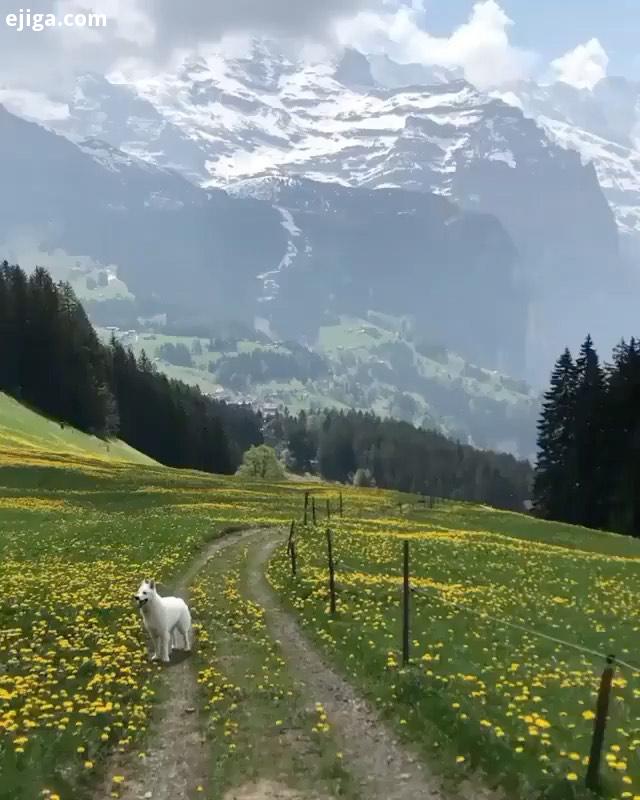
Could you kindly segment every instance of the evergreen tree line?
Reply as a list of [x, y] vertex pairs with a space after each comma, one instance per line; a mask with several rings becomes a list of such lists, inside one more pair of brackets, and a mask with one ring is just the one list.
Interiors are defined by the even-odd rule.
[[80, 303], [69, 285], [55, 283], [45, 269], [38, 268], [28, 277], [22, 269], [4, 262], [0, 267], [0, 389], [50, 417], [101, 437], [119, 436], [132, 446], [167, 465], [223, 473], [232, 473], [241, 461], [242, 454], [249, 446], [262, 443], [261, 419], [250, 410], [219, 403], [203, 395], [199, 390], [159, 374], [144, 353], [138, 358], [114, 339], [108, 346], [100, 342]]
[[634, 339], [615, 348], [611, 363], [602, 365], [589, 335], [575, 360], [568, 348], [556, 362], [538, 426], [539, 453], [534, 482], [534, 507], [539, 516], [600, 529], [608, 529], [640, 537], [640, 342]]
[[297, 416], [279, 415], [271, 420], [265, 435], [267, 442], [276, 445], [280, 442], [286, 447], [285, 456], [289, 466], [300, 473], [317, 472], [325, 479], [342, 482], [352, 481], [414, 493], [484, 503], [507, 509], [523, 510], [525, 502], [530, 498], [532, 467], [527, 461], [519, 461], [510, 455], [478, 450], [450, 440], [436, 432], [414, 427], [408, 423], [389, 419], [383, 420], [370, 413], [353, 411], [347, 412], [329, 410], [321, 413], [301, 413]]
[[222, 358], [220, 362], [212, 362], [209, 370], [215, 374], [219, 382], [237, 391], [248, 391], [253, 383], [261, 383], [272, 381], [298, 380], [304, 383], [323, 377], [328, 373], [327, 365], [321, 356], [303, 348], [287, 344], [287, 348], [292, 348], [292, 352], [269, 352], [259, 349], [249, 353], [244, 353]]
[[224, 404], [207, 397], [196, 389], [159, 373], [144, 352], [139, 358], [114, 339], [107, 345], [100, 342], [80, 302], [67, 284], [56, 284], [46, 270], [38, 268], [30, 275], [6, 263], [0, 265], [0, 389], [46, 415], [101, 437], [117, 436], [166, 465], [224, 473], [234, 472], [241, 462], [243, 453], [266, 438], [287, 454], [287, 465], [299, 472], [314, 472], [329, 480], [347, 482], [352, 480], [405, 491], [480, 502], [520, 510], [530, 494], [531, 466], [510, 456], [481, 451], [451, 441], [437, 433], [365, 413], [328, 411], [320, 413], [281, 414], [270, 420], [263, 437], [263, 418], [249, 407]]

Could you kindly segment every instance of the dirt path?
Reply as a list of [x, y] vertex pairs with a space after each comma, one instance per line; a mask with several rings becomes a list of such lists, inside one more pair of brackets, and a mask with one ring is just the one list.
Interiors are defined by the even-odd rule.
[[224, 800], [326, 800], [326, 798], [321, 798], [315, 794], [302, 794], [283, 785], [264, 780], [238, 788], [230, 790], [225, 796]]
[[[175, 588], [176, 594], [187, 597], [189, 586], [197, 574], [217, 552], [249, 540], [248, 592], [251, 600], [264, 607], [269, 631], [279, 643], [289, 669], [311, 704], [322, 703], [337, 741], [344, 755], [344, 766], [358, 783], [362, 800], [477, 800], [491, 796], [484, 791], [472, 786], [454, 795], [443, 789], [441, 781], [429, 773], [416, 755], [398, 743], [396, 737], [370, 705], [323, 659], [301, 631], [293, 617], [281, 607], [265, 576], [265, 565], [284, 533], [260, 529], [253, 529], [227, 535], [211, 543], [196, 557]], [[115, 755], [108, 766], [105, 779], [94, 794], [94, 800], [104, 800], [113, 796], [126, 800], [184, 800], [207, 795], [207, 775], [210, 758], [198, 711], [199, 695], [195, 671], [189, 658], [173, 654], [171, 665], [164, 670], [161, 692], [166, 699], [158, 703], [148, 735], [145, 759], [140, 759], [131, 754]], [[296, 792], [279, 783], [260, 781], [228, 791], [224, 800], [316, 800], [319, 795]], [[116, 786], [112, 782], [113, 775], [124, 775], [125, 781]], [[197, 793], [197, 786], [205, 787], [202, 795]]]
[[393, 734], [381, 720], [379, 716], [337, 672], [327, 665], [302, 633], [293, 618], [281, 608], [264, 575], [266, 563], [278, 542], [272, 536], [265, 541], [255, 542], [250, 551], [249, 586], [253, 600], [265, 608], [268, 626], [281, 646], [283, 654], [294, 674], [298, 676], [312, 702], [322, 702], [334, 733], [344, 753], [345, 765], [360, 782], [365, 800], [443, 800], [445, 794], [439, 780], [428, 774], [418, 759], [398, 744]]
[[[94, 794], [95, 800], [106, 800], [116, 788], [121, 800], [185, 800], [196, 795], [198, 785], [206, 787], [209, 757], [198, 711], [199, 701], [196, 674], [190, 658], [180, 653], [173, 653], [170, 664], [164, 670], [161, 692], [166, 699], [158, 704], [151, 723], [145, 748], [146, 756], [142, 759], [129, 754], [116, 754], [107, 766], [104, 780], [97, 788]], [[262, 532], [256, 529], [229, 534], [213, 541], [200, 552], [174, 587], [173, 591], [177, 596], [188, 597], [188, 588], [196, 575], [216, 553]], [[114, 775], [124, 776], [125, 782], [115, 785], [112, 780]]]

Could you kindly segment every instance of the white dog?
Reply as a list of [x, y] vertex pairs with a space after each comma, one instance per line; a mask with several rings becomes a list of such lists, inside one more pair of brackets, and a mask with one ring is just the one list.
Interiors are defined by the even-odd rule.
[[[182, 649], [188, 653], [191, 649], [191, 616], [188, 606], [182, 599], [175, 597], [162, 597], [158, 594], [155, 581], [146, 579], [141, 584], [134, 597], [138, 604], [144, 625], [152, 640], [154, 652], [152, 660], [160, 660], [167, 664], [170, 659], [170, 650], [175, 649]], [[177, 633], [181, 634], [183, 641], [183, 648], [177, 648]]]

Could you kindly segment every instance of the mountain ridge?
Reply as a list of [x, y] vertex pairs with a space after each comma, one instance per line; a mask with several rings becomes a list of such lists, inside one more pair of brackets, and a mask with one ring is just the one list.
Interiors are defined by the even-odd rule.
[[[469, 363], [543, 383], [549, 366], [563, 345], [579, 343], [588, 327], [603, 346], [619, 338], [625, 311], [614, 321], [599, 313], [613, 298], [631, 316], [633, 296], [619, 245], [619, 230], [592, 164], [515, 104], [521, 101], [484, 94], [452, 72], [404, 69], [351, 52], [340, 60], [311, 64], [280, 56], [265, 42], [243, 56], [230, 58], [218, 53], [186, 59], [178, 69], [128, 83], [95, 75], [81, 76], [66, 119], [52, 124], [61, 138], [41, 127], [24, 128], [6, 112], [0, 115], [0, 142], [18, 158], [0, 158], [1, 168], [18, 190], [2, 210], [0, 244], [16, 259], [15, 240], [27, 227], [39, 253], [62, 253], [68, 261], [96, 262], [88, 280], [114, 286], [112, 293], [92, 289], [93, 304], [102, 296], [115, 316], [133, 301], [138, 317], [204, 326], [212, 319], [267, 331], [274, 337], [313, 346], [320, 329], [346, 317], [365, 319], [370, 312], [410, 319], [422, 338], [460, 354]], [[56, 163], [51, 185], [33, 202], [41, 173]], [[391, 86], [379, 85], [386, 69]], [[413, 86], [398, 85], [406, 78], [419, 81]]]
[[[342, 59], [309, 64], [281, 54], [273, 43], [259, 42], [243, 56], [230, 58], [218, 50], [186, 61], [177, 69], [127, 83], [123, 75], [112, 91], [104, 80], [95, 92], [90, 81], [83, 84], [68, 119], [57, 128], [76, 137], [89, 130], [111, 139], [114, 145], [142, 155], [159, 165], [176, 167], [193, 181], [195, 164], [200, 184], [248, 197], [252, 189], [264, 190], [258, 179], [295, 177], [357, 189], [402, 189], [443, 196], [465, 209], [497, 216], [519, 252], [518, 274], [530, 301], [526, 313], [526, 372], [534, 382], [546, 382], [548, 366], [564, 344], [578, 345], [592, 316], [590, 310], [600, 307], [611, 286], [625, 280], [626, 263], [621, 259], [618, 228], [594, 167], [512, 103], [479, 91], [455, 73], [433, 70], [399, 70], [398, 74], [433, 82], [429, 85], [381, 86], [374, 74], [382, 62], [349, 51]], [[563, 297], [571, 286], [579, 292], [578, 307], [567, 316], [559, 314], [554, 289], [560, 279]], [[594, 335], [606, 343], [619, 338], [620, 329], [599, 317]]]
[[[338, 325], [340, 316], [365, 317], [372, 311], [411, 318], [418, 337], [464, 351], [469, 363], [474, 355], [497, 368], [516, 370], [523, 359], [525, 302], [516, 279], [516, 251], [496, 218], [460, 209], [445, 198], [401, 190], [354, 189], [300, 179], [272, 182], [266, 200], [231, 196], [220, 190], [202, 190], [178, 174], [128, 156], [94, 139], [79, 144], [4, 111], [0, 115], [0, 170], [15, 191], [0, 195], [0, 253], [27, 266], [64, 263], [66, 277], [93, 299], [89, 309], [104, 305], [107, 325], [120, 313], [177, 325], [205, 326], [237, 320], [248, 329], [267, 326], [273, 336], [315, 344], [320, 328]], [[403, 376], [372, 362], [383, 356], [366, 353], [363, 370], [355, 363], [348, 369], [362, 386], [381, 385], [382, 393], [371, 394], [372, 402], [393, 393], [389, 382], [401, 381], [406, 394], [437, 391], [408, 364]], [[482, 419], [482, 402], [475, 411], [467, 385], [452, 378], [449, 392], [446, 376], [434, 407], [436, 417], [446, 412], [443, 392], [462, 409], [457, 418]], [[31, 252], [10, 244], [17, 230], [32, 244]], [[491, 298], [500, 291], [511, 299], [495, 309]], [[427, 415], [425, 399], [415, 398], [415, 415]], [[510, 413], [500, 398], [493, 408], [498, 415]], [[530, 398], [522, 396], [523, 418], [528, 419]], [[513, 331], [510, 340], [501, 337], [501, 324]], [[514, 440], [529, 441], [518, 425]], [[49, 177], [44, 191], [39, 180], [45, 173]], [[471, 430], [456, 424], [464, 438]], [[468, 321], [460, 326], [453, 311]]]

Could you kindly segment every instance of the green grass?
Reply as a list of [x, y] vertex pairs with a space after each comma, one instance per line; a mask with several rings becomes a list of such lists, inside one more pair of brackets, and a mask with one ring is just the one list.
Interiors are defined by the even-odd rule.
[[287, 523], [300, 505], [305, 485], [252, 483], [120, 459], [119, 455], [139, 457], [114, 443], [109, 454], [102, 453], [94, 440], [67, 428], [63, 430], [2, 396], [0, 443], [0, 736], [0, 799], [5, 800], [34, 800], [45, 789], [59, 794], [62, 800], [76, 800], [87, 795], [102, 769], [107, 752], [141, 746], [158, 685], [156, 669], [148, 665], [140, 621], [130, 598], [143, 577], [152, 575], [167, 587], [205, 542], [231, 526], [276, 525]]
[[[624, 537], [538, 521], [525, 516], [457, 503], [444, 503], [429, 511], [406, 506], [404, 515], [374, 508], [333, 524], [339, 598], [337, 618], [329, 616], [325, 537], [322, 528], [301, 530], [298, 543], [299, 580], [291, 579], [285, 552], [279, 550], [269, 567], [270, 580], [309, 630], [349, 676], [384, 710], [403, 736], [416, 743], [449, 776], [465, 777], [484, 772], [488, 781], [500, 783], [510, 798], [580, 797], [591, 739], [596, 695], [604, 660], [512, 627], [510, 623], [636, 664], [640, 619], [640, 542]], [[605, 797], [630, 799], [640, 794], [640, 673], [621, 667], [616, 672], [604, 771]], [[401, 665], [401, 605], [402, 539], [410, 539], [412, 582], [422, 592], [412, 598], [411, 633], [412, 663], [406, 670]]]
[[427, 508], [422, 504], [415, 503], [404, 506], [404, 513], [407, 519], [418, 522], [421, 530], [449, 530], [483, 531], [560, 547], [615, 556], [628, 556], [640, 559], [640, 540], [625, 536], [562, 523], [550, 523], [525, 514], [475, 505], [470, 503], [448, 501], [438, 503], [434, 509]]
[[342, 358], [345, 353], [350, 353], [362, 362], [369, 362], [381, 345], [403, 344], [411, 351], [416, 373], [424, 377], [434, 379], [443, 385], [451, 385], [456, 381], [470, 397], [490, 398], [513, 405], [535, 400], [533, 390], [523, 384], [517, 391], [503, 380], [503, 376], [496, 372], [484, 369], [472, 368], [474, 377], [466, 374], [467, 362], [455, 353], [447, 352], [444, 357], [432, 358], [421, 354], [412, 342], [397, 332], [397, 328], [387, 321], [386, 326], [355, 318], [343, 318], [340, 323], [320, 328], [318, 339], [318, 346], [320, 350], [335, 357]]
[[262, 607], [246, 599], [249, 566], [246, 546], [238, 545], [211, 561], [193, 585], [193, 599], [199, 611], [196, 623], [199, 640], [200, 683], [211, 747], [211, 777], [209, 791], [216, 797], [222, 797], [227, 790], [263, 780], [298, 790], [306, 796], [312, 793], [325, 796], [350, 798], [355, 796], [355, 790], [342, 764], [341, 757], [332, 735], [313, 699], [300, 696], [300, 675], [297, 681], [289, 674], [278, 645], [269, 636]]
[[2, 451], [8, 450], [22, 452], [29, 451], [87, 458], [95, 458], [112, 462], [125, 462], [150, 465], [156, 462], [123, 442], [118, 440], [105, 441], [81, 432], [67, 425], [62, 425], [34, 412], [7, 395], [0, 393], [0, 466], [2, 462]]
[[[130, 746], [143, 732], [153, 699], [155, 673], [146, 661], [143, 639], [130, 599], [142, 576], [153, 572], [165, 583], [180, 571], [205, 538], [219, 531], [205, 513], [184, 514], [170, 505], [192, 497], [177, 490], [168, 496], [136, 491], [150, 480], [160, 489], [158, 472], [138, 466], [116, 473], [113, 487], [107, 476], [93, 477], [93, 488], [80, 490], [0, 490], [0, 660], [7, 668], [0, 676], [0, 727], [6, 732], [0, 745], [0, 798], [35, 798], [45, 788], [57, 791], [64, 798], [76, 797], [90, 785], [107, 749]], [[76, 474], [77, 468], [71, 473], [60, 470], [59, 481]], [[91, 463], [86, 478], [91, 481]]]
[[[640, 543], [629, 538], [534, 520], [530, 517], [461, 503], [441, 503], [431, 510], [391, 491], [344, 489], [345, 519], [332, 519], [338, 568], [339, 614], [333, 621], [327, 613], [326, 544], [322, 527], [299, 532], [299, 580], [290, 579], [285, 551], [279, 550], [269, 568], [273, 585], [334, 660], [449, 780], [477, 780], [478, 772], [505, 787], [510, 798], [579, 797], [602, 660], [510, 627], [510, 622], [635, 663], [640, 625]], [[324, 496], [337, 500], [337, 487], [320, 484], [267, 484], [166, 469], [114, 445], [108, 454], [92, 439], [38, 417], [4, 396], [0, 401], [0, 799], [29, 800], [47, 789], [68, 800], [88, 795], [111, 750], [141, 748], [158, 686], [156, 670], [147, 663], [140, 622], [129, 598], [145, 573], [169, 586], [203, 544], [230, 526], [284, 525], [301, 512], [303, 492], [310, 489], [324, 510]], [[312, 718], [297, 697], [275, 646], [264, 633], [259, 609], [245, 601], [246, 565], [238, 549], [203, 572], [195, 611], [211, 643], [200, 668], [213, 670], [203, 684], [215, 693], [221, 673], [246, 701], [232, 709], [235, 689], [222, 686], [222, 699], [206, 710], [214, 735], [214, 797], [246, 775], [280, 776], [289, 770], [303, 790], [307, 776], [335, 795], [351, 791], [330, 739], [315, 741]], [[623, 800], [640, 796], [640, 682], [636, 673], [619, 668], [606, 743], [605, 797]], [[426, 593], [413, 599], [411, 667], [403, 671], [399, 663], [401, 546], [404, 537], [410, 538], [413, 582]], [[262, 731], [278, 727], [278, 720], [297, 726], [314, 742], [309, 762], [281, 751], [278, 735], [268, 745], [267, 769], [256, 752]], [[227, 720], [235, 720], [233, 751], [224, 743]], [[266, 684], [252, 681], [259, 671], [268, 675]]]

